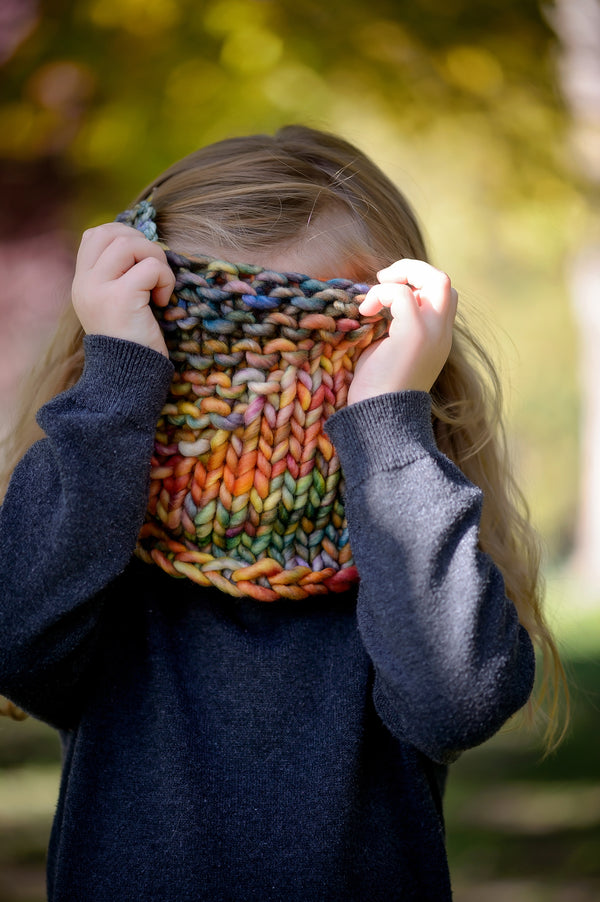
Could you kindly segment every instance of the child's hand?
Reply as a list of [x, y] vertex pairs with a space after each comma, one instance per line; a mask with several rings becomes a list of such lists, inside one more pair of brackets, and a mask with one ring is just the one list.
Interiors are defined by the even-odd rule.
[[348, 394], [348, 404], [384, 393], [411, 390], [430, 391], [449, 354], [452, 342], [452, 329], [456, 312], [458, 296], [448, 276], [423, 261], [404, 259], [377, 273], [380, 284], [371, 288], [359, 308], [361, 315], [374, 315], [384, 307], [389, 307], [392, 317], [387, 336], [364, 351], [358, 360]]
[[159, 326], [149, 306], [150, 296], [158, 306], [167, 306], [174, 287], [175, 279], [162, 248], [131, 227], [120, 223], [109, 223], [86, 231], [81, 240], [72, 289], [73, 305], [85, 332], [125, 339], [145, 345], [167, 356], [168, 352]]

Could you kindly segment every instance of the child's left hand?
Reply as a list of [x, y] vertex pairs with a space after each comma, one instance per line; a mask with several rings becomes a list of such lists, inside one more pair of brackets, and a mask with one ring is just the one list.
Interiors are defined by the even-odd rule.
[[449, 354], [452, 342], [452, 330], [456, 312], [458, 296], [447, 275], [421, 260], [404, 259], [377, 273], [380, 284], [372, 286], [358, 309], [362, 315], [373, 315], [383, 308], [389, 307], [392, 317], [387, 336], [363, 351], [357, 363], [348, 394], [348, 404], [384, 393], [411, 390], [430, 391]]

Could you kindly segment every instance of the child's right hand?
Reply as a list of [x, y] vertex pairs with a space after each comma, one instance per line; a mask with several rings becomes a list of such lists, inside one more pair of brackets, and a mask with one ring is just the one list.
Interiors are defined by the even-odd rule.
[[159, 306], [167, 306], [176, 280], [162, 248], [131, 227], [116, 221], [90, 229], [83, 234], [78, 254], [72, 290], [72, 304], [86, 334], [100, 334], [144, 344], [168, 357], [167, 350], [161, 330], [149, 306], [150, 297]]

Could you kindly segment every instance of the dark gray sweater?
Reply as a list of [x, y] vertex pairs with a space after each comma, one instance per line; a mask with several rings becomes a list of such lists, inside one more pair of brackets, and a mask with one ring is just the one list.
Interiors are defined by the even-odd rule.
[[86, 339], [86, 368], [78, 385], [44, 406], [38, 418], [48, 437], [35, 445], [17, 468], [0, 515], [0, 542], [3, 555], [0, 594], [0, 692], [61, 731], [64, 747], [63, 778], [49, 852], [49, 900], [60, 902], [172, 902], [234, 900], [264, 902], [392, 902], [396, 900], [448, 900], [451, 896], [443, 836], [442, 797], [446, 766], [462, 751], [490, 737], [529, 698], [535, 670], [531, 643], [505, 593], [499, 570], [477, 547], [481, 495], [435, 447], [427, 393], [386, 394], [337, 412], [326, 425], [343, 463], [351, 544], [361, 576], [359, 591], [298, 602], [259, 603], [210, 591], [131, 558], [144, 513], [154, 430], [172, 372], [167, 359], [132, 343], [97, 336]]

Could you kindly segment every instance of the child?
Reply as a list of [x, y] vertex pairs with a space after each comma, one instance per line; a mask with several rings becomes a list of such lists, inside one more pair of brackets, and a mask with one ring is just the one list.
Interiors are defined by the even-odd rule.
[[[529, 700], [534, 676], [533, 640], [558, 661], [538, 604], [536, 545], [518, 506], [473, 357], [483, 357], [465, 327], [454, 324], [457, 297], [448, 277], [428, 264], [419, 228], [405, 200], [371, 161], [336, 137], [298, 126], [275, 134], [223, 141], [189, 156], [161, 175], [119, 221], [84, 233], [72, 290], [77, 319], [69, 314], [35, 387], [52, 398], [37, 415], [45, 437], [32, 445], [14, 470], [0, 515], [4, 559], [0, 603], [0, 688], [14, 703], [60, 730], [64, 748], [63, 777], [49, 851], [49, 900], [158, 900], [450, 900], [441, 799], [448, 765], [464, 750], [486, 740]], [[13, 458], [21, 457], [33, 439], [26, 412], [14, 437]]]

